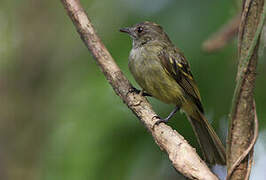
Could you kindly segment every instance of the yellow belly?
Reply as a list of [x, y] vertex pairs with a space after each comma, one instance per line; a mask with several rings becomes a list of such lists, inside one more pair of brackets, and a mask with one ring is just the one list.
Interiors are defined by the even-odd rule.
[[135, 57], [135, 58], [129, 60], [129, 67], [131, 71], [132, 74], [137, 82], [146, 92], [150, 94], [154, 97], [168, 104], [182, 105], [185, 100], [182, 89], [174, 79], [164, 70], [159, 61], [160, 60], [156, 60], [156, 57], [149, 59], [147, 59], [144, 57]]

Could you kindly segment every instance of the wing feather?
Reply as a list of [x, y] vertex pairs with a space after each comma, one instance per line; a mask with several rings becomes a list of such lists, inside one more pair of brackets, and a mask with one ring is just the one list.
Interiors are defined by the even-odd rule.
[[183, 54], [176, 49], [171, 51], [169, 52], [171, 53], [166, 53], [170, 51], [168, 51], [164, 50], [160, 52], [159, 57], [162, 65], [168, 74], [175, 79], [175, 80], [182, 88], [184, 92], [195, 104], [202, 113], [203, 113], [203, 108], [201, 103], [200, 94], [192, 74], [188, 62], [185, 58]]

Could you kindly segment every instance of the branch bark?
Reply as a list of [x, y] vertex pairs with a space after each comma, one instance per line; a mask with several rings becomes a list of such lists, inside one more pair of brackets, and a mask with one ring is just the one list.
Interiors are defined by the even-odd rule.
[[253, 96], [255, 83], [256, 70], [258, 55], [259, 39], [265, 17], [265, 7], [264, 0], [243, 0], [243, 7], [239, 29], [239, 40], [238, 45], [239, 61], [236, 81], [237, 81], [232, 103], [232, 107], [230, 115], [231, 124], [230, 125], [227, 147], [227, 164], [228, 174], [227, 179], [238, 180], [249, 179], [251, 165], [253, 158], [253, 149], [258, 133], [258, 125], [256, 115], [255, 101]]
[[151, 133], [155, 141], [162, 150], [166, 151], [174, 167], [185, 176], [191, 179], [206, 180], [214, 180], [218, 179], [209, 169], [196, 153], [195, 149], [191, 147], [183, 137], [170, 127], [164, 124], [163, 123], [153, 129], [152, 128], [157, 119], [153, 118], [156, 115], [151, 106], [144, 97], [137, 94], [132, 91], [132, 87], [130, 83], [123, 74], [97, 35], [90, 21], [81, 5], [79, 0], [61, 0], [69, 16], [73, 22], [81, 38], [92, 54], [97, 63], [116, 93], [140, 120]]

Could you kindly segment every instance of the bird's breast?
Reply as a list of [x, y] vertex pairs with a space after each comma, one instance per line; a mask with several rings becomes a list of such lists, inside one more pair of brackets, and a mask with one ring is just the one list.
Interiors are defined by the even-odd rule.
[[141, 47], [143, 48], [132, 49], [130, 54], [129, 61], [129, 68], [132, 74], [136, 81], [146, 92], [150, 94], [154, 97], [166, 103], [171, 104], [178, 104], [182, 101], [183, 93], [181, 88], [176, 82], [165, 70], [161, 64], [160, 60], [158, 56], [158, 49], [148, 49]]

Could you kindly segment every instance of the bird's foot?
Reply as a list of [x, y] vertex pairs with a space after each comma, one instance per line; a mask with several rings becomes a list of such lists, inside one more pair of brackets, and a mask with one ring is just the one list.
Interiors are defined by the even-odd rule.
[[160, 119], [156, 121], [153, 126], [152, 129], [155, 129], [153, 128], [161, 123], [167, 123], [168, 122], [170, 118], [166, 118], [164, 119], [158, 116], [155, 116], [151, 119], [157, 118], [155, 119]]
[[133, 93], [134, 92], [142, 96], [151, 96], [151, 95], [145, 92], [143, 91], [145, 90], [139, 90], [136, 88], [132, 86], [130, 90], [129, 89], [129, 93]]

